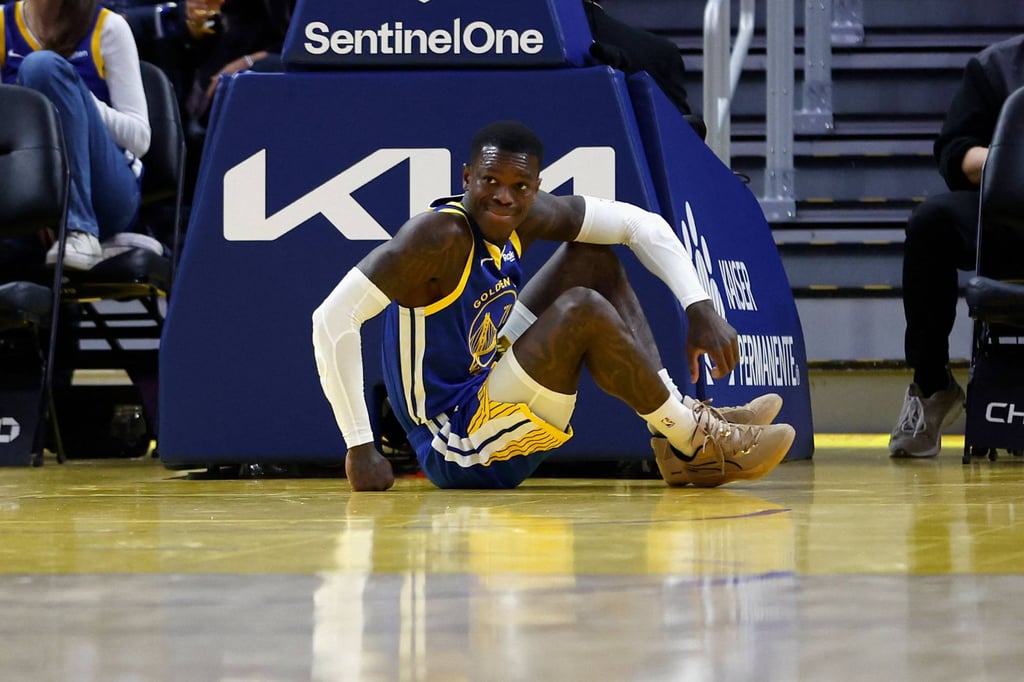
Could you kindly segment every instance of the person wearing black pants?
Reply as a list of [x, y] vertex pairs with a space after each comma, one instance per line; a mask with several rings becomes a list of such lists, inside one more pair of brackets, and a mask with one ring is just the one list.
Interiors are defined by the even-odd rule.
[[1013, 91], [1024, 85], [1024, 34], [992, 45], [969, 60], [934, 147], [939, 170], [951, 192], [930, 197], [911, 214], [906, 231], [903, 268], [903, 300], [906, 323], [905, 344], [906, 361], [914, 373], [890, 440], [890, 451], [893, 457], [934, 457], [941, 451], [941, 429], [955, 420], [963, 411], [965, 395], [949, 370], [949, 336], [954, 324], [958, 294], [958, 271], [975, 269], [980, 177], [1002, 105]]

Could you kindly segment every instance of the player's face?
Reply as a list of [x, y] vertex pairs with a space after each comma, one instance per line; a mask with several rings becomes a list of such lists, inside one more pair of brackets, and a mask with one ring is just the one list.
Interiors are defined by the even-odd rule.
[[539, 162], [536, 156], [520, 153], [506, 152], [493, 147], [485, 147], [471, 163], [463, 167], [463, 175], [465, 195], [463, 203], [475, 220], [488, 240], [501, 243], [522, 223], [534, 201], [540, 185]]

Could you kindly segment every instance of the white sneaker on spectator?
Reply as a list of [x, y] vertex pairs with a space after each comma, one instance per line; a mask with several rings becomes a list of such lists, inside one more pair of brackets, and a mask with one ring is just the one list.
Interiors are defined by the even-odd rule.
[[163, 255], [163, 245], [157, 240], [147, 235], [129, 232], [121, 232], [102, 242], [102, 261], [134, 249], [148, 250], [159, 255]]
[[[76, 230], [70, 230], [66, 236], [64, 252], [64, 268], [83, 271], [93, 268], [102, 258], [102, 248], [97, 237], [87, 232]], [[59, 250], [59, 242], [55, 242], [46, 254], [46, 264], [52, 266], [57, 262]]]

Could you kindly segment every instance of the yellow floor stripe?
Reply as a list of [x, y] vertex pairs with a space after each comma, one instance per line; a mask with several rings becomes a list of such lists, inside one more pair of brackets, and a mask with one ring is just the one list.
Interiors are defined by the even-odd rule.
[[[890, 436], [886, 434], [815, 434], [815, 448], [842, 448], [887, 449]], [[964, 445], [964, 435], [950, 434], [942, 437], [943, 450], [958, 448], [962, 449]]]

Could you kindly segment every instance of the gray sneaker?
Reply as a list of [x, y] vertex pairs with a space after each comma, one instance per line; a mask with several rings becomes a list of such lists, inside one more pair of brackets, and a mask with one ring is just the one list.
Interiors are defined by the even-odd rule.
[[964, 410], [965, 396], [963, 389], [952, 377], [950, 388], [936, 392], [928, 398], [923, 398], [917, 385], [912, 383], [908, 388], [900, 415], [891, 435], [889, 446], [891, 457], [911, 457], [920, 458], [937, 456], [941, 448], [941, 430], [955, 421]]

